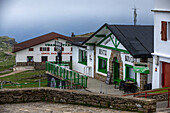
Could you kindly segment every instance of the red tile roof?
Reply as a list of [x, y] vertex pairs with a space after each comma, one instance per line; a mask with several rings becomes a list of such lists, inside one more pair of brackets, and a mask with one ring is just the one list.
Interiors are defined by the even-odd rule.
[[14, 53], [21, 50], [31, 47], [32, 47], [39, 44], [46, 42], [51, 40], [60, 38], [65, 40], [72, 41], [70, 37], [65, 36], [54, 32], [53, 32], [46, 34], [32, 39], [19, 43], [14, 45], [13, 52]]

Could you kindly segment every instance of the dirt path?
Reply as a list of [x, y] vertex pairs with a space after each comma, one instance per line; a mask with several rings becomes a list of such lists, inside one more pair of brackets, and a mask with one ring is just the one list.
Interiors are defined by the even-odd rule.
[[6, 74], [0, 76], [0, 78], [12, 75], [18, 73], [25, 71], [26, 70], [19, 70], [17, 71], [16, 71]]

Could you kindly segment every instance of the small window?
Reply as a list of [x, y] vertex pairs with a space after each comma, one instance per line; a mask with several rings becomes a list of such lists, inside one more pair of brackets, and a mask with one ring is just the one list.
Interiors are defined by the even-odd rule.
[[27, 56], [27, 62], [33, 62], [33, 56]]
[[125, 65], [125, 75], [126, 75], [125, 79], [128, 80], [135, 82], [136, 82], [136, 74], [133, 70], [133, 66], [126, 64]]
[[167, 41], [167, 22], [166, 21], [162, 21], [161, 24], [161, 40], [166, 41]]
[[54, 51], [56, 51], [56, 47], [54, 47]]
[[62, 47], [62, 51], [64, 51], [64, 47]]
[[72, 52], [72, 48], [71, 46], [71, 50]]
[[106, 74], [107, 72], [107, 58], [105, 58], [98, 56], [98, 71]]
[[47, 51], [50, 51], [50, 49], [51, 48], [47, 47]]
[[42, 51], [42, 47], [40, 47], [40, 51]]
[[87, 52], [84, 50], [79, 50], [79, 63], [86, 65], [87, 65]]
[[34, 51], [34, 48], [29, 48], [29, 51]]

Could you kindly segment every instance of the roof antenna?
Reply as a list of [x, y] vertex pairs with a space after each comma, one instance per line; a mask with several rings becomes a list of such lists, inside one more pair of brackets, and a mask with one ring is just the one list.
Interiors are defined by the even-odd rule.
[[131, 9], [134, 10], [134, 25], [136, 25], [137, 21], [137, 11], [136, 11], [138, 8], [137, 9], [135, 5], [134, 8]]

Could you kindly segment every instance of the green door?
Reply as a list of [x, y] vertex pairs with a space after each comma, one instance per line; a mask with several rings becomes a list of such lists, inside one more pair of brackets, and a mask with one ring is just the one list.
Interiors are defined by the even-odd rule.
[[114, 61], [113, 64], [113, 83], [117, 83], [115, 82], [119, 83], [120, 82], [119, 75], [119, 63], [116, 61]]

